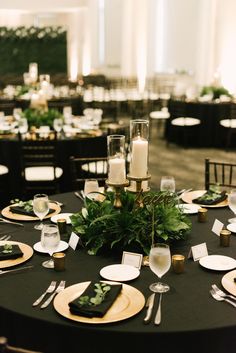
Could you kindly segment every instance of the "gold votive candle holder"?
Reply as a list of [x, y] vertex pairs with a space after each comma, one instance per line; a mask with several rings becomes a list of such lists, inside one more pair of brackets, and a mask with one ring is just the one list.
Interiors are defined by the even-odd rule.
[[60, 235], [66, 233], [67, 224], [66, 219], [62, 218], [61, 218], [57, 220], [57, 224], [59, 231]]
[[198, 222], [202, 223], [206, 222], [208, 218], [207, 215], [208, 210], [205, 208], [200, 208], [198, 211]]
[[61, 252], [57, 252], [59, 253], [55, 253], [52, 255], [54, 263], [54, 270], [57, 271], [64, 271], [65, 269], [65, 253]]
[[230, 231], [226, 229], [222, 229], [220, 233], [220, 246], [227, 247], [231, 246], [230, 245], [230, 241], [231, 233]]
[[174, 254], [176, 255], [172, 255], [172, 267], [175, 273], [179, 274], [184, 272], [184, 266], [185, 260], [185, 256], [180, 254]]

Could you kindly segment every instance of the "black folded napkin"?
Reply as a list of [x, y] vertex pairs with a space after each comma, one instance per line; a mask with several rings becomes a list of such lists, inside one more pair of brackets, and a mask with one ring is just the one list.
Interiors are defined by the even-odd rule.
[[[36, 217], [35, 213], [34, 213], [32, 209], [32, 211], [28, 211], [23, 208], [25, 207], [16, 206], [16, 205], [14, 206], [10, 206], [10, 210], [12, 213], [24, 215], [29, 216]], [[49, 211], [47, 215], [54, 212], [56, 211], [53, 209], [49, 209]]]
[[82, 297], [89, 296], [87, 297], [91, 298], [96, 296], [96, 292], [94, 291], [96, 283], [102, 283], [104, 282], [91, 282], [90, 284], [81, 295], [71, 302], [69, 304], [70, 312], [73, 314], [88, 317], [103, 317], [116, 299], [119, 294], [120, 293], [122, 288], [122, 284], [118, 284], [114, 285], [107, 284], [112, 289], [106, 293], [105, 298], [100, 304], [96, 305], [87, 305], [89, 304], [81, 305], [78, 300]]
[[[9, 249], [10, 252], [7, 251], [9, 250], [5, 248], [4, 245], [0, 246], [0, 261], [2, 260], [15, 259], [23, 256], [23, 253], [18, 245], [12, 245], [11, 243], [11, 249]], [[9, 248], [9, 244], [5, 244], [8, 246]], [[8, 250], [6, 251], [8, 252], [4, 252], [4, 250]]]
[[201, 196], [197, 198], [192, 200], [193, 204], [194, 203], [205, 205], [215, 205], [227, 199], [227, 196], [226, 191], [225, 191], [218, 193], [217, 193], [213, 191], [209, 190], [206, 192]]

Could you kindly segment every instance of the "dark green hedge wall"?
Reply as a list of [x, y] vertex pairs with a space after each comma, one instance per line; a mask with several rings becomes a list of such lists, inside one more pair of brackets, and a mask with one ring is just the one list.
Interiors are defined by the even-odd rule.
[[7, 74], [23, 75], [24, 72], [28, 72], [29, 63], [37, 61], [39, 73], [45, 74], [66, 73], [67, 71], [67, 41], [66, 30], [61, 27], [45, 27], [41, 28], [37, 27], [20, 27], [14, 28], [0, 27], [0, 74], [6, 75]]

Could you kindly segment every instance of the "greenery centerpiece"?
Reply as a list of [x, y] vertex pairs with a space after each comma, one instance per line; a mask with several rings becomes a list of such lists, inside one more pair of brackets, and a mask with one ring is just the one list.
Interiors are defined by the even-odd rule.
[[132, 251], [138, 251], [148, 255], [152, 242], [170, 242], [186, 238], [191, 229], [191, 223], [189, 219], [177, 205], [178, 201], [175, 194], [167, 192], [147, 192], [143, 198], [143, 207], [139, 207], [137, 201], [139, 195], [123, 191], [120, 196], [123, 207], [119, 209], [114, 208], [113, 204], [115, 196], [113, 192], [106, 192], [105, 199], [101, 202], [87, 198], [85, 200], [85, 207], [79, 212], [71, 216], [71, 220], [73, 231], [79, 235], [82, 243], [91, 255], [95, 255], [107, 251], [123, 252], [123, 250]]
[[200, 96], [209, 95], [207, 94], [212, 94], [213, 98], [213, 100], [216, 99], [220, 98], [220, 96], [224, 95], [229, 97], [231, 98], [232, 96], [226, 88], [222, 86], [216, 86], [213, 85], [209, 86], [204, 86], [201, 91], [200, 94]]
[[53, 129], [53, 123], [54, 119], [59, 118], [63, 119], [63, 115], [58, 110], [54, 109], [47, 109], [47, 110], [39, 108], [28, 108], [21, 114], [27, 119], [29, 127], [36, 126], [34, 127], [39, 128], [41, 126], [48, 126]]

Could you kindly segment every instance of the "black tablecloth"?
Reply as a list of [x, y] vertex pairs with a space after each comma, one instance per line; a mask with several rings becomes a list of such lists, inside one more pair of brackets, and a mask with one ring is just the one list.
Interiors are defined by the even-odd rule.
[[[200, 119], [201, 123], [201, 126], [190, 127], [191, 131], [187, 142], [188, 146], [203, 147], [226, 147], [227, 130], [220, 125], [219, 121], [223, 119], [228, 119], [230, 114], [230, 103], [200, 102], [191, 102], [170, 100], [169, 105], [170, 119], [167, 120], [166, 127], [166, 137], [169, 142], [173, 142], [181, 145], [185, 143], [182, 127], [171, 125], [171, 121], [177, 117], [179, 117], [178, 110], [183, 104], [186, 116]], [[175, 107], [178, 106], [178, 109]]]
[[[49, 256], [35, 252], [27, 264], [33, 264], [34, 268], [23, 273], [1, 276], [0, 305], [0, 335], [6, 335], [11, 343], [42, 350], [47, 353], [67, 353], [81, 352], [85, 353], [136, 352], [141, 353], [145, 351], [186, 353], [190, 352], [213, 353], [235, 353], [236, 315], [235, 309], [227, 303], [215, 301], [209, 294], [211, 284], [215, 283], [220, 287], [222, 277], [225, 272], [207, 270], [191, 259], [186, 260], [185, 272], [181, 274], [175, 274], [171, 268], [164, 278], [171, 288], [169, 292], [163, 295], [162, 306], [162, 322], [160, 326], [156, 326], [152, 323], [144, 326], [143, 322], [146, 312], [145, 308], [134, 317], [116, 323], [99, 325], [85, 324], [68, 320], [57, 313], [52, 304], [46, 309], [42, 310], [38, 307], [32, 307], [32, 303], [48, 286], [52, 279], [59, 281], [65, 278], [67, 287], [76, 283], [101, 279], [99, 272], [101, 268], [107, 265], [121, 262], [121, 255], [115, 256], [89, 256], [83, 248], [75, 251], [70, 248], [66, 251], [66, 269], [63, 273], [41, 267], [41, 262]], [[197, 223], [197, 215], [190, 216], [193, 224], [193, 229], [187, 241], [183, 241], [171, 246], [171, 254], [178, 253], [188, 255], [191, 246], [201, 243], [206, 242], [209, 254], [220, 254], [235, 257], [236, 236], [232, 235], [231, 246], [227, 248], [220, 247], [218, 237], [211, 230], [215, 218], [226, 224], [228, 218], [232, 216], [232, 212], [228, 208], [208, 209], [208, 223]], [[25, 222], [24, 228], [4, 224], [0, 225], [0, 233], [11, 232], [12, 239], [32, 245], [40, 240], [40, 233], [33, 229], [34, 222]], [[149, 285], [157, 278], [148, 267], [143, 267], [139, 277], [127, 283], [142, 292], [146, 298], [150, 295]], [[54, 199], [65, 203], [62, 212], [75, 212], [81, 208], [81, 202], [73, 193], [54, 195]], [[156, 296], [154, 312], [156, 312], [158, 301]]]

